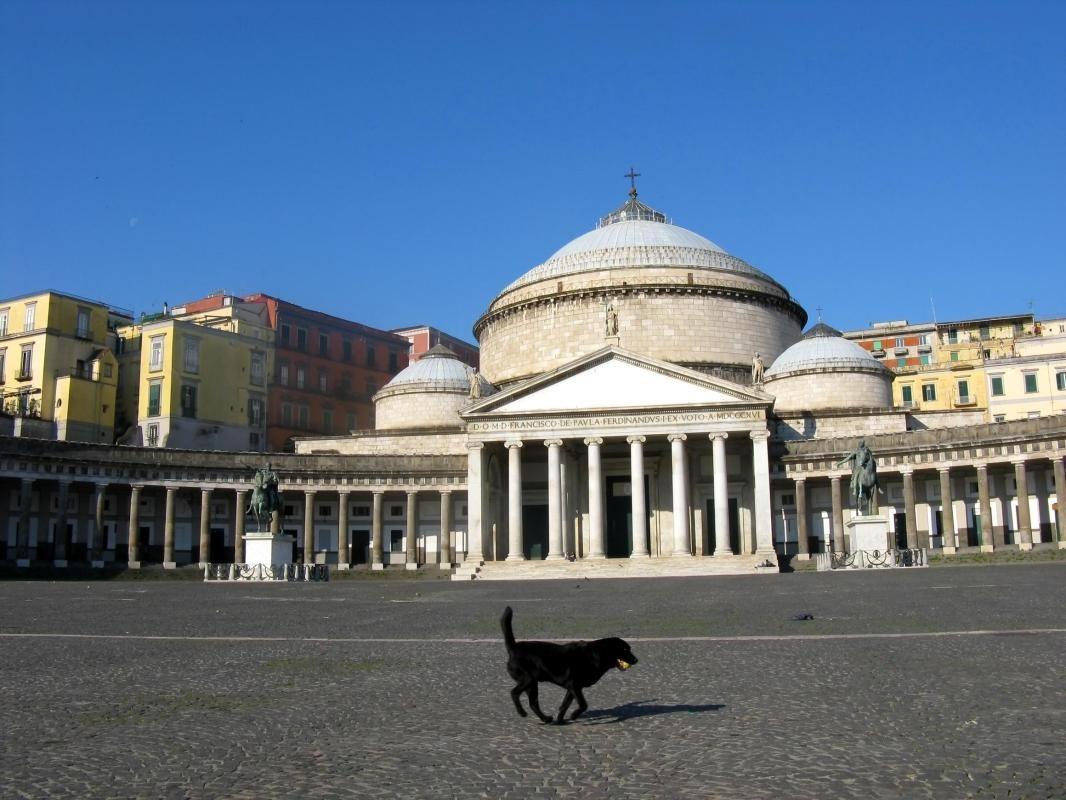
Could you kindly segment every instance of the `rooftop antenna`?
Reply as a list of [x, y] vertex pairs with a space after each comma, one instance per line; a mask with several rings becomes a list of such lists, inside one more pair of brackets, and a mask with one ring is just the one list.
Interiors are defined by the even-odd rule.
[[937, 324], [937, 318], [934, 301], [931, 295], [930, 300], [934, 326]]

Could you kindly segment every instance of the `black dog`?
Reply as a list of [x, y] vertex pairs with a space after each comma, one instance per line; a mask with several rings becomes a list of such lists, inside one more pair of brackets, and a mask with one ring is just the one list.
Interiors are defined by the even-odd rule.
[[565, 714], [572, 701], [576, 699], [578, 706], [570, 716], [572, 721], [589, 708], [581, 689], [594, 685], [611, 668], [625, 670], [638, 661], [628, 645], [623, 639], [613, 637], [587, 642], [580, 641], [563, 644], [535, 641], [516, 642], [512, 628], [512, 609], [508, 606], [502, 615], [501, 624], [508, 653], [507, 670], [516, 683], [510, 694], [518, 712], [523, 717], [528, 716], [520, 701], [520, 694], [527, 693], [531, 710], [544, 722], [551, 723], [553, 719], [541, 711], [538, 701], [538, 682], [551, 682], [567, 690], [554, 722], [560, 724], [564, 722]]

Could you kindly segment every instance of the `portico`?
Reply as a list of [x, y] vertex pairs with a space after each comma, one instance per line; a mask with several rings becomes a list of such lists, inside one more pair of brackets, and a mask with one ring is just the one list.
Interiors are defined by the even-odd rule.
[[[756, 390], [611, 346], [475, 404], [464, 411], [470, 457], [471, 541], [491, 539], [491, 547], [481, 550], [487, 563], [478, 577], [544, 567], [626, 560], [628, 569], [651, 574], [692, 573], [700, 561], [708, 572], [754, 572], [756, 564], [777, 563], [772, 543], [767, 419], [772, 400]], [[473, 507], [480, 496], [480, 513]]]

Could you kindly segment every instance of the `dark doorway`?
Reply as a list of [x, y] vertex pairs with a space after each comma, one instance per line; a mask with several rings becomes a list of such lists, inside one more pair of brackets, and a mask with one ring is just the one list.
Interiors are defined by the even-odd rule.
[[523, 555], [530, 560], [541, 560], [546, 557], [548, 549], [548, 505], [523, 505], [522, 511], [523, 539]]
[[898, 549], [907, 549], [908, 545], [907, 543], [908, 533], [905, 513], [895, 513], [894, 520], [896, 547]]
[[968, 546], [972, 547], [979, 546], [982, 527], [982, 519], [980, 513], [973, 512], [973, 525], [967, 530], [967, 542]]
[[368, 564], [370, 559], [371, 533], [369, 530], [357, 530], [352, 530], [352, 539], [350, 555], [353, 564]]
[[211, 560], [215, 563], [232, 563], [234, 559], [234, 548], [226, 546], [224, 529], [218, 528], [210, 528], [210, 544]]
[[[605, 549], [607, 558], [628, 558], [633, 551], [632, 530], [632, 492], [631, 481], [628, 476], [615, 476], [606, 478], [606, 492]], [[645, 507], [649, 523], [645, 525], [646, 532], [650, 532], [650, 504], [648, 500], [650, 495], [648, 477], [644, 476]]]
[[[740, 554], [739, 506], [737, 498], [728, 498], [729, 550], [733, 554]], [[716, 549], [716, 539], [714, 505], [713, 499], [707, 499], [706, 504], [706, 516], [708, 523], [708, 554], [713, 554]]]

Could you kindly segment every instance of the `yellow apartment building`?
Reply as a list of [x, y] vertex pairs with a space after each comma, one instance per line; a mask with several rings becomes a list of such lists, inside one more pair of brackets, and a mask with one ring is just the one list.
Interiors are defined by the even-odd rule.
[[208, 450], [260, 451], [265, 448], [267, 381], [272, 359], [269, 344], [259, 337], [229, 331], [226, 326], [210, 327], [159, 313], [121, 332], [120, 358], [124, 385], [120, 404], [122, 420], [137, 419], [123, 437], [122, 442], [154, 447]]
[[8, 434], [111, 444], [114, 439], [117, 375], [117, 362], [112, 351], [116, 328], [132, 321], [128, 313], [102, 303], [55, 291], [47, 290], [0, 301], [0, 386], [3, 396], [0, 430]]

